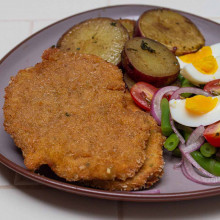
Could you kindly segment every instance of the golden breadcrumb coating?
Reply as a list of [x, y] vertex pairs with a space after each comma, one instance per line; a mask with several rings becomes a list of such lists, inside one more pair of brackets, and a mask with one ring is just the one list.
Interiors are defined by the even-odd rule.
[[102, 181], [100, 180], [86, 181], [85, 184], [94, 187], [102, 189], [109, 190], [126, 191], [137, 190], [141, 189], [148, 188], [158, 181], [161, 176], [162, 177], [164, 164], [162, 146], [163, 146], [164, 138], [161, 133], [160, 129], [152, 118], [151, 123], [150, 137], [147, 143], [147, 146], [145, 151], [146, 153], [146, 159], [144, 164], [139, 171], [135, 176], [124, 181], [119, 180], [111, 181]]
[[115, 66], [93, 55], [77, 54], [66, 52], [62, 52], [57, 49], [47, 49], [42, 56], [42, 62], [37, 64], [33, 67], [22, 70], [20, 70], [16, 76], [11, 78], [11, 82], [5, 90], [5, 96], [4, 113], [5, 119], [4, 123], [5, 129], [12, 137], [19, 148], [21, 148], [24, 158], [24, 162], [27, 168], [34, 171], [44, 164], [48, 164], [53, 171], [59, 176], [69, 181], [88, 180], [98, 179], [103, 180], [110, 180], [119, 179], [124, 180], [135, 175], [143, 164], [148, 155], [145, 154], [146, 143], [150, 135], [150, 124], [151, 116], [137, 108], [130, 97], [129, 93], [126, 93], [121, 71]]

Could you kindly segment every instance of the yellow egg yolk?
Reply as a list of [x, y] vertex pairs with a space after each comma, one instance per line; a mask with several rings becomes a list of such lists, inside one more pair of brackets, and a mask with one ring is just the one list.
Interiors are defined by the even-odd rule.
[[195, 68], [200, 72], [204, 74], [213, 74], [217, 71], [218, 67], [218, 64], [216, 60], [213, 56], [209, 56], [205, 57], [201, 59], [197, 60], [192, 63]]
[[180, 58], [183, 62], [187, 63], [191, 63], [197, 60], [201, 59], [205, 57], [210, 56], [212, 55], [212, 51], [210, 46], [205, 46], [203, 47], [198, 51], [194, 53], [186, 54], [188, 55], [179, 56], [179, 60]]
[[186, 98], [185, 107], [189, 112], [197, 115], [201, 115], [209, 112], [215, 108], [218, 102], [218, 98], [207, 97], [202, 95], [197, 95], [195, 96], [190, 98]]

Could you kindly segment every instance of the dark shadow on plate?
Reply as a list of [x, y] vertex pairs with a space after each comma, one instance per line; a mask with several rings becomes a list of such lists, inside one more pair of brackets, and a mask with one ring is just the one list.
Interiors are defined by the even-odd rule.
[[41, 165], [39, 169], [34, 172], [40, 175], [44, 176], [51, 179], [59, 181], [65, 183], [73, 184], [79, 186], [84, 186], [84, 185], [78, 182], [73, 182], [67, 181], [63, 178], [62, 178], [55, 174], [55, 172], [53, 172], [51, 168], [46, 164], [45, 165]]
[[39, 169], [34, 172], [37, 173], [43, 176], [59, 181], [67, 183], [67, 181], [65, 179], [58, 176], [53, 172], [49, 166], [45, 164], [46, 165], [41, 165]]

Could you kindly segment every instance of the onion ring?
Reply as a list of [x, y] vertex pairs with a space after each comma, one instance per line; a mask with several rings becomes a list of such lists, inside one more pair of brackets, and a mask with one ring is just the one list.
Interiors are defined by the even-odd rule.
[[[179, 148], [182, 154], [183, 158], [183, 160], [186, 160], [186, 158], [188, 162], [196, 168], [204, 175], [208, 177], [215, 177], [215, 176], [207, 171], [198, 164], [189, 153], [185, 153], [183, 149], [184, 149], [184, 145], [180, 145]], [[184, 166], [184, 161], [183, 164]]]
[[185, 144], [185, 140], [181, 134], [180, 133], [175, 126], [174, 121], [171, 116], [170, 114], [170, 123], [172, 128], [174, 132], [178, 137], [181, 143], [181, 144]]
[[213, 97], [212, 96], [210, 93], [206, 92], [203, 90], [198, 88], [190, 87], [183, 87], [185, 88], [181, 88], [175, 91], [172, 95], [170, 99], [170, 100], [174, 99], [178, 99], [180, 98], [180, 94], [185, 93], [191, 93], [199, 95], [209, 96]]
[[182, 167], [183, 174], [189, 179], [194, 182], [202, 184], [211, 185], [215, 185], [220, 183], [220, 177], [216, 177], [216, 176], [210, 178], [208, 177], [204, 177], [199, 175], [194, 169], [191, 163], [185, 159], [184, 159]]
[[205, 127], [201, 125], [202, 126], [197, 127], [192, 133], [188, 139], [186, 143], [186, 145], [190, 145], [196, 142], [201, 137], [203, 137], [203, 132], [205, 131]]
[[160, 89], [154, 94], [151, 104], [151, 108], [150, 112], [151, 114], [157, 122], [159, 124], [157, 125], [161, 125], [161, 111], [160, 104], [163, 97], [166, 93], [167, 93], [173, 92], [179, 89], [179, 87], [175, 86], [167, 86], [165, 87], [164, 87]]

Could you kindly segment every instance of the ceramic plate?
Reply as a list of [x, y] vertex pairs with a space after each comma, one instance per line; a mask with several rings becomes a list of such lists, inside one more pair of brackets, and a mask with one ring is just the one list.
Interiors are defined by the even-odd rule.
[[[192, 182], [185, 178], [179, 169], [173, 169], [173, 165], [177, 162], [177, 158], [173, 158], [168, 155], [165, 155], [165, 166], [164, 175], [162, 178], [152, 189], [160, 189], [160, 194], [143, 194], [124, 192], [111, 192], [84, 187], [64, 182], [50, 176], [46, 177], [31, 172], [26, 169], [24, 165], [21, 153], [14, 144], [13, 141], [8, 134], [4, 131], [3, 124], [3, 113], [2, 109], [4, 101], [4, 88], [7, 86], [11, 76], [16, 74], [21, 69], [32, 66], [41, 60], [41, 56], [44, 50], [54, 45], [62, 34], [73, 25], [90, 18], [97, 17], [110, 17], [116, 19], [123, 18], [136, 19], [145, 11], [157, 7], [142, 5], [125, 5], [123, 6], [118, 6], [102, 8], [86, 12], [69, 17], [47, 27], [28, 38], [11, 51], [1, 60], [0, 67], [0, 141], [0, 162], [15, 171], [29, 178], [45, 185], [72, 193], [99, 198], [130, 201], [165, 201], [182, 200], [205, 197], [220, 194], [220, 186], [208, 186], [202, 185]], [[211, 21], [188, 13], [180, 12], [182, 14], [192, 20], [198, 27], [203, 34], [206, 40], [206, 44], [209, 45], [220, 42], [220, 25]]]

